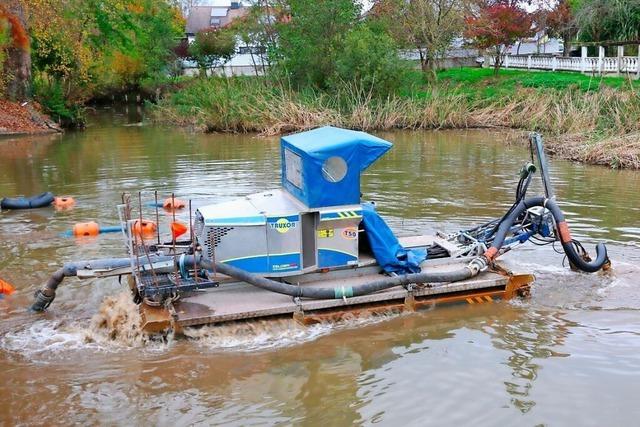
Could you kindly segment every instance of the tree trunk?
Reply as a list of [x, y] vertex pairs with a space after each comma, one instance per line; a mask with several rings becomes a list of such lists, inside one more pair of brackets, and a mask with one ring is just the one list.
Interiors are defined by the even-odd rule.
[[429, 52], [426, 56], [426, 60], [427, 78], [429, 82], [436, 82], [437, 78], [437, 61], [435, 56], [430, 53]]
[[[9, 98], [16, 101], [26, 100], [30, 97], [31, 61], [28, 39], [26, 39], [26, 46], [20, 46], [15, 41], [7, 50], [7, 56], [4, 65], [4, 75], [8, 77], [6, 92]], [[23, 27], [20, 29], [27, 33], [26, 22], [23, 7], [21, 1], [10, 1], [9, 4], [3, 7], [11, 18], [16, 18], [12, 21]]]
[[562, 34], [563, 46], [563, 57], [569, 57], [571, 52], [571, 40], [573, 39], [574, 35], [572, 31], [566, 31]]
[[427, 64], [427, 60], [426, 56], [423, 52], [422, 49], [418, 48], [419, 54], [420, 63], [421, 67], [421, 71], [424, 73], [426, 73], [428, 69]]
[[500, 68], [502, 64], [502, 52], [500, 47], [498, 46], [496, 49], [494, 63], [494, 74], [496, 77], [499, 73]]

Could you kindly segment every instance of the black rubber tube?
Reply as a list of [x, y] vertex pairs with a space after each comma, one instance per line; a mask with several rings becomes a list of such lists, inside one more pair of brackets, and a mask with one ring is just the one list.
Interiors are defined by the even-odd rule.
[[[457, 270], [446, 272], [427, 272], [385, 277], [362, 285], [330, 288], [302, 287], [280, 282], [257, 275], [224, 263], [214, 263], [208, 260], [197, 261], [199, 266], [208, 270], [212, 270], [269, 291], [295, 297], [315, 299], [337, 299], [365, 295], [393, 287], [406, 285], [414, 283], [434, 283], [455, 282], [471, 278], [477, 275], [486, 264], [483, 258], [476, 258], [467, 265]], [[193, 265], [193, 256], [186, 260], [187, 265]]]
[[46, 192], [30, 197], [4, 198], [0, 200], [0, 208], [12, 210], [27, 209], [39, 208], [49, 206], [54, 200], [54, 194], [50, 192]]
[[[45, 310], [52, 302], [55, 298], [57, 288], [61, 284], [65, 277], [70, 277], [77, 276], [78, 270], [86, 269], [90, 270], [95, 269], [105, 269], [107, 270], [131, 266], [131, 260], [128, 258], [113, 258], [106, 259], [72, 262], [64, 264], [64, 266], [51, 275], [45, 284], [42, 289], [36, 291], [34, 296], [35, 300], [30, 309], [31, 311], [40, 312]], [[165, 258], [165, 260], [174, 258], [173, 257]], [[153, 260], [158, 262], [162, 259]]]
[[[419, 273], [387, 277], [354, 287], [350, 286], [331, 288], [317, 288], [296, 286], [266, 278], [226, 264], [199, 259], [197, 263], [199, 267], [212, 270], [266, 290], [295, 297], [315, 299], [337, 299], [364, 295], [397, 286], [407, 285], [413, 283], [432, 283], [455, 282], [471, 278], [477, 275], [486, 265], [484, 258], [480, 257], [473, 260], [467, 265], [457, 270], [446, 272]], [[66, 264], [49, 278], [42, 289], [35, 292], [35, 300], [29, 310], [36, 312], [41, 312], [47, 309], [55, 298], [57, 288], [61, 284], [65, 277], [77, 276], [78, 270], [87, 269], [113, 269], [130, 266], [130, 258], [117, 258], [74, 262]], [[178, 263], [180, 259], [170, 256], [153, 258], [152, 262], [161, 262], [171, 259]], [[191, 268], [194, 264], [194, 256], [189, 256], [182, 262]]]
[[517, 218], [526, 210], [535, 206], [539, 206], [546, 207], [554, 217], [563, 249], [569, 260], [574, 266], [583, 271], [591, 273], [599, 271], [608, 261], [606, 246], [602, 243], [596, 244], [596, 259], [588, 263], [576, 250], [575, 246], [571, 238], [568, 226], [563, 213], [553, 199], [546, 199], [543, 195], [522, 200], [505, 219], [501, 222], [495, 235], [491, 247], [485, 252], [485, 256], [489, 259], [494, 259], [503, 244], [506, 236]]

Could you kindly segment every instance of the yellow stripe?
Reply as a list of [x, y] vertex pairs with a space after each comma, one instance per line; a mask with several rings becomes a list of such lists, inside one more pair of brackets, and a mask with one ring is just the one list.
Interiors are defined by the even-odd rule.
[[488, 295], [483, 298], [485, 298], [487, 302], [493, 302], [493, 300], [491, 296]]
[[475, 303], [472, 298], [466, 298], [466, 301], [470, 304], [475, 304]]
[[345, 216], [343, 212], [339, 212], [337, 213], [340, 218], [345, 218]]
[[484, 302], [482, 298], [480, 297], [475, 297], [475, 299], [478, 303], [482, 303]]
[[357, 216], [355, 212], [356, 211], [350, 211], [350, 213], [352, 217], [356, 217]]

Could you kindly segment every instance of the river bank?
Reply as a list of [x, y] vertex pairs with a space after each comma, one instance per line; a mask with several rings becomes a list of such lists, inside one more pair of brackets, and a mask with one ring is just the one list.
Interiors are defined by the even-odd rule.
[[313, 89], [295, 90], [287, 85], [259, 78], [197, 79], [165, 97], [152, 110], [151, 118], [154, 122], [178, 126], [201, 132], [256, 132], [266, 135], [275, 135], [330, 124], [359, 130], [503, 128], [540, 131], [546, 136], [549, 151], [562, 158], [619, 168], [640, 169], [640, 147], [636, 141], [640, 136], [640, 84], [623, 78], [595, 78], [576, 73], [531, 72], [504, 70], [495, 78], [491, 70], [464, 68], [439, 72], [437, 85], [424, 84], [420, 73], [408, 74], [399, 92], [385, 98], [376, 98], [365, 88], [347, 83], [331, 93]]
[[33, 103], [16, 103], [0, 99], [0, 135], [39, 134], [61, 132], [60, 127], [41, 111], [40, 105]]

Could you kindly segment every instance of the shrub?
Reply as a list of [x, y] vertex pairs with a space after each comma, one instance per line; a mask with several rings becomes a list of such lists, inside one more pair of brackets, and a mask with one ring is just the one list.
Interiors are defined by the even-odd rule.
[[388, 34], [376, 32], [366, 25], [360, 25], [349, 32], [345, 38], [343, 47], [337, 55], [335, 75], [330, 79], [334, 88], [341, 82], [352, 82], [368, 90], [372, 93], [379, 96], [387, 96], [396, 92], [406, 73], [406, 66], [400, 60], [397, 54], [397, 49], [393, 40]]
[[48, 115], [62, 126], [68, 128], [72, 128], [83, 127], [85, 122], [84, 111], [82, 106], [65, 98], [64, 92], [61, 83], [57, 80], [45, 80], [40, 78], [36, 78], [33, 85], [35, 98], [41, 104]]

